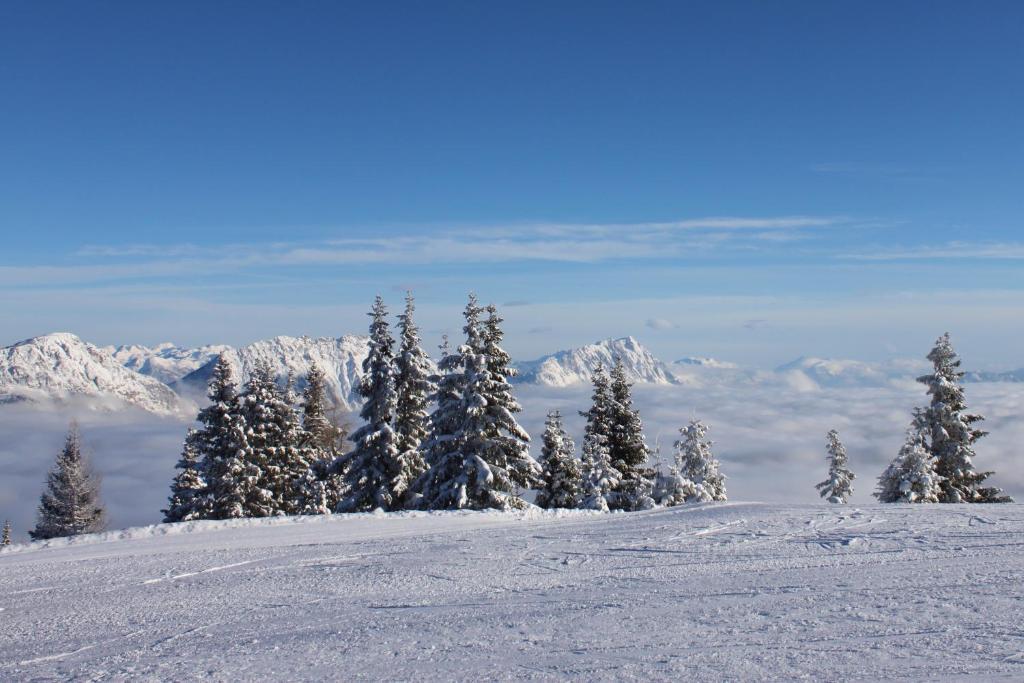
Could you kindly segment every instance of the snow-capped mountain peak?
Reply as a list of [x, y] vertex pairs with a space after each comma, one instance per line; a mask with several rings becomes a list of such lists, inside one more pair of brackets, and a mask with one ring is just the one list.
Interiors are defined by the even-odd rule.
[[193, 349], [180, 347], [170, 342], [164, 342], [152, 347], [140, 345], [124, 345], [116, 347], [106, 347], [102, 350], [108, 351], [119, 363], [132, 370], [154, 378], [166, 384], [172, 384], [210, 361], [221, 353], [230, 349], [228, 345], [208, 345]]
[[142, 375], [123, 366], [106, 351], [82, 340], [70, 333], [54, 333], [21, 341], [0, 350], [0, 402], [28, 401], [32, 402], [61, 401], [78, 396], [107, 400], [112, 399], [128, 403], [157, 414], [171, 414], [179, 412], [181, 406], [177, 395], [167, 386], [158, 380]]
[[622, 360], [628, 378], [635, 383], [674, 384], [679, 383], [667, 365], [658, 359], [631, 335], [618, 339], [607, 339], [583, 346], [554, 353], [535, 360], [517, 364], [520, 372], [517, 382], [542, 384], [550, 386], [566, 386], [589, 382], [594, 372], [599, 365], [609, 369], [618, 357]]

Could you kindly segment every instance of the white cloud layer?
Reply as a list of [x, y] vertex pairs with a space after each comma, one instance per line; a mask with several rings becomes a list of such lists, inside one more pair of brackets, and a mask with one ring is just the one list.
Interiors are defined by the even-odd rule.
[[[637, 386], [635, 401], [643, 416], [650, 446], [661, 445], [662, 458], [670, 458], [678, 429], [694, 416], [707, 421], [734, 500], [809, 502], [820, 500], [813, 487], [826, 473], [824, 441], [827, 430], [837, 428], [849, 451], [851, 466], [857, 475], [853, 503], [869, 503], [877, 476], [899, 449], [912, 407], [925, 401], [921, 388], [910, 383], [879, 388], [814, 389], [798, 386]], [[74, 410], [45, 411], [25, 406], [0, 406], [0, 472], [0, 517], [10, 517], [20, 538], [33, 523], [35, 508], [47, 469], [61, 446], [68, 421], [73, 415], [81, 421], [83, 436], [98, 471], [104, 476], [104, 494], [114, 527], [158, 522], [187, 424], [134, 411], [111, 414]], [[1018, 444], [1024, 442], [1024, 384], [970, 384], [966, 391], [972, 408], [988, 417], [983, 426], [992, 433], [978, 443], [978, 468], [995, 470], [992, 482], [1024, 500], [1024, 470], [1018, 464]], [[586, 385], [567, 389], [522, 385], [516, 389], [525, 410], [521, 421], [534, 437], [533, 450], [537, 454], [546, 411], [560, 408], [578, 448], [584, 420], [576, 412], [587, 407], [589, 389]]]

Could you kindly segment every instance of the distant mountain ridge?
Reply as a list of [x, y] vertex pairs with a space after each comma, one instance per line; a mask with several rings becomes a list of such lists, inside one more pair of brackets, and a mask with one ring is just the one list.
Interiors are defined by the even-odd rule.
[[[80, 398], [99, 408], [130, 404], [156, 414], [180, 414], [205, 401], [205, 389], [217, 358], [223, 353], [233, 367], [239, 385], [245, 382], [258, 362], [267, 362], [282, 386], [291, 375], [297, 391], [303, 389], [305, 376], [314, 362], [327, 374], [328, 396], [339, 410], [354, 411], [362, 403], [357, 388], [368, 351], [368, 337], [356, 335], [317, 338], [280, 336], [236, 348], [225, 345], [209, 345], [193, 349], [165, 343], [151, 347], [136, 345], [97, 347], [69, 333], [53, 333], [0, 348], [0, 403], [62, 401]], [[929, 371], [931, 365], [923, 359], [898, 359], [882, 362], [806, 357], [778, 366], [774, 371], [756, 370], [708, 357], [683, 357], [670, 365], [661, 361], [632, 336], [605, 340], [517, 363], [516, 383], [568, 388], [589, 383], [598, 365], [608, 368], [620, 357], [630, 381], [636, 384], [706, 386], [777, 383], [806, 392], [823, 388], [885, 386], [906, 383]], [[1024, 369], [1007, 372], [966, 372], [966, 382], [1024, 382]]]
[[23, 402], [65, 401], [78, 397], [93, 399], [99, 403], [118, 401], [133, 405], [156, 414], [167, 415], [180, 413], [183, 407], [178, 395], [162, 382], [124, 367], [108, 352], [88, 343], [69, 333], [54, 333], [21, 341], [0, 350], [0, 402]]
[[670, 385], [682, 383], [667, 365], [658, 359], [634, 338], [630, 336], [617, 339], [607, 339], [583, 346], [557, 352], [535, 360], [517, 363], [519, 374], [515, 381], [519, 383], [532, 383], [558, 387], [570, 386], [589, 382], [598, 366], [608, 369], [615, 363], [616, 357], [622, 361], [628, 378], [633, 382]]

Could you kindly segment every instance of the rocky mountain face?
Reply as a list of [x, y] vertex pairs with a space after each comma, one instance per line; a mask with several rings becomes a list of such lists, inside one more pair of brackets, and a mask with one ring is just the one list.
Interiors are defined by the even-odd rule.
[[519, 383], [533, 383], [559, 387], [589, 382], [594, 372], [599, 365], [607, 369], [613, 365], [617, 357], [622, 359], [629, 380], [637, 383], [676, 384], [681, 383], [666, 364], [656, 358], [632, 336], [618, 339], [608, 339], [576, 348], [560, 351], [535, 360], [516, 364], [520, 375], [515, 379]]
[[230, 345], [209, 345], [194, 349], [180, 347], [168, 342], [152, 347], [137, 345], [128, 345], [104, 347], [103, 350], [111, 354], [121, 365], [170, 385], [206, 364], [221, 353], [230, 350]]
[[166, 384], [125, 367], [106, 351], [90, 344], [69, 333], [55, 333], [22, 341], [0, 349], [0, 402], [27, 401], [31, 402], [62, 401], [84, 397], [114, 406], [118, 402], [128, 403], [157, 414], [177, 414], [183, 409], [179, 398]]
[[[347, 335], [339, 338], [324, 337], [320, 338], [280, 336], [256, 342], [238, 349], [229, 348], [222, 352], [231, 364], [240, 385], [244, 383], [258, 363], [268, 363], [280, 384], [284, 384], [290, 375], [294, 380], [296, 390], [300, 391], [304, 386], [305, 376], [315, 362], [327, 376], [329, 398], [340, 410], [351, 411], [361, 402], [356, 389], [362, 372], [362, 363], [368, 353], [368, 338], [364, 336]], [[175, 386], [180, 391], [197, 398], [202, 396], [217, 360], [215, 355], [204, 364], [181, 379]]]

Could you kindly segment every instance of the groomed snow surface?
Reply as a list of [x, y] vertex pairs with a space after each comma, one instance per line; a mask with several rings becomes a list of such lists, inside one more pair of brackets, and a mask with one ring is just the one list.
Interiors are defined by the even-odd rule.
[[15, 546], [0, 555], [0, 680], [73, 679], [212, 680], [491, 680], [495, 679], [690, 680], [814, 679], [819, 680], [1023, 680], [1024, 665], [1024, 505], [835, 506], [728, 503], [609, 515], [578, 513], [408, 513], [162, 525], [44, 544]]

